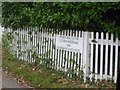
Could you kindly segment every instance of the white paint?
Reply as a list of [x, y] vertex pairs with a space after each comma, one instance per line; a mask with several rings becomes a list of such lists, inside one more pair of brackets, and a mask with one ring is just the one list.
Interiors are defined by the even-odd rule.
[[1, 40], [4, 28], [0, 26], [0, 42]]
[[83, 44], [82, 46], [83, 40], [83, 38], [70, 36], [60, 35], [56, 35], [56, 48], [58, 49], [62, 49], [67, 51], [78, 52], [82, 52]]
[[[101, 43], [101, 48], [100, 61], [100, 73], [101, 77], [100, 77], [102, 80], [103, 70], [103, 43]], [[101, 34], [101, 39], [103, 39], [103, 31]]]
[[[95, 59], [95, 74], [99, 73], [98, 72], [98, 44], [96, 42], [96, 49], [95, 54], [96, 52]], [[98, 39], [99, 35], [97, 31], [96, 35], [96, 39], [98, 42]], [[95, 77], [96, 81], [98, 77], [96, 74]]]
[[[90, 71], [91, 75], [90, 78], [92, 82], [93, 74], [93, 52], [94, 54], [93, 49], [94, 47], [92, 46], [94, 46], [92, 42], [91, 44], [91, 49], [90, 54], [91, 52], [90, 56], [91, 54], [90, 59]], [[91, 35], [91, 39], [94, 39], [94, 33], [92, 31]]]
[[90, 67], [89, 62], [90, 64], [89, 59], [89, 53], [90, 55], [89, 50], [89, 38], [90, 36], [89, 35], [90, 33], [86, 31], [85, 33], [84, 31], [83, 40], [84, 38], [83, 47], [83, 57], [82, 55], [83, 59], [83, 63], [84, 69], [83, 67], [84, 77], [84, 82], [88, 81], [87, 80], [87, 78], [85, 78], [89, 76], [89, 65]]

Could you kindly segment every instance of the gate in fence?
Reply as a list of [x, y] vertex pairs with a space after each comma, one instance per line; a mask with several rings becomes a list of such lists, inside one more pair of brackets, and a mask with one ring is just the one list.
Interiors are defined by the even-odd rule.
[[[50, 63], [46, 66], [48, 66], [54, 69], [62, 71], [67, 75], [70, 77], [82, 77], [82, 74], [86, 82], [86, 77], [90, 77], [91, 81], [93, 77], [95, 80], [100, 79], [100, 80], [104, 79], [108, 80], [109, 79], [113, 79], [115, 83], [116, 82], [117, 76], [117, 72], [119, 64], [119, 51], [120, 41], [113, 34], [101, 32], [92, 32], [76, 30], [66, 30], [58, 32], [58, 30], [45, 28], [24, 28], [23, 30], [19, 30], [13, 31], [14, 37], [12, 45], [12, 50], [15, 55], [16, 53], [17, 58], [28, 61], [29, 62], [34, 62], [36, 58], [32, 58], [33, 54], [37, 54], [39, 58], [43, 59], [45, 60], [40, 60], [40, 63]], [[11, 28], [9, 32], [12, 32]]]

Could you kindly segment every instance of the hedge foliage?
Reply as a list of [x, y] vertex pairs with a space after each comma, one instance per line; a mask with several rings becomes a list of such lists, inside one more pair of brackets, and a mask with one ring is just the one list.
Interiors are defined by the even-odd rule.
[[98, 30], [96, 31], [104, 30], [110, 32], [115, 32], [120, 33], [120, 3], [118, 2], [106, 2], [108, 3], [102, 2], [91, 2], [93, 3], [87, 2], [22, 2], [3, 2], [2, 7], [2, 12], [3, 20], [2, 25], [5, 27], [10, 27], [16, 29], [16, 28], [20, 28], [26, 26], [37, 26], [54, 28], [67, 29], [79, 29], [91, 31], [91, 30], [93, 31]]

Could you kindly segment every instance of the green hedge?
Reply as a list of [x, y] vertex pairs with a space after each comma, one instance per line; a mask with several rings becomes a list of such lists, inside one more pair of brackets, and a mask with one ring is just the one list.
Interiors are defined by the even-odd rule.
[[11, 27], [15, 29], [21, 27], [19, 28], [26, 26], [37, 26], [54, 28], [67, 29], [79, 29], [91, 31], [98, 30], [96, 31], [104, 30], [110, 32], [115, 32], [120, 33], [120, 18], [119, 14], [120, 10], [120, 3], [118, 2], [106, 2], [108, 3], [102, 2], [91, 2], [93, 3], [87, 2], [88, 3], [82, 2], [23, 2], [25, 3], [17, 2], [3, 2], [2, 7], [3, 7], [2, 10], [3, 20], [2, 25], [5, 27]]

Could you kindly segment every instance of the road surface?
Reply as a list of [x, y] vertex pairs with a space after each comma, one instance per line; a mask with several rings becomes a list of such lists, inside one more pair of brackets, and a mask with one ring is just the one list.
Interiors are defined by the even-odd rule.
[[18, 83], [17, 82], [13, 77], [8, 74], [4, 72], [2, 72], [2, 88], [27, 88], [25, 86], [21, 85]]

